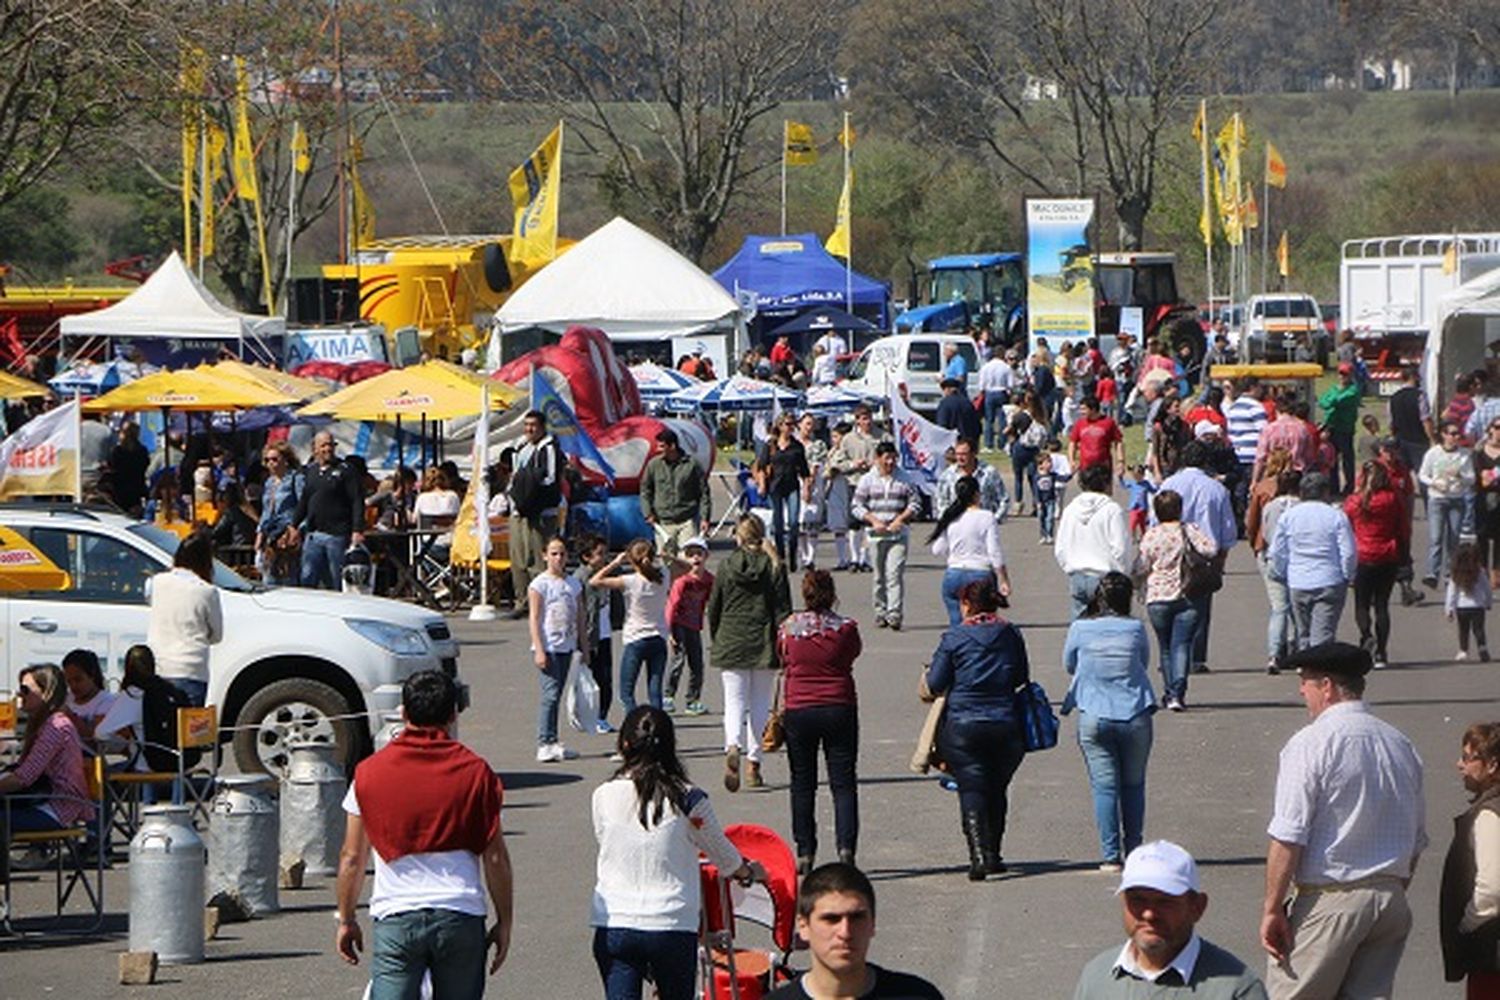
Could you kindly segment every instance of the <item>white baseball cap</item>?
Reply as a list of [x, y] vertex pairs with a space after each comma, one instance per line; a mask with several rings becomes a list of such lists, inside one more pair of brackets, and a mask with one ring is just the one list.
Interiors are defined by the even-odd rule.
[[1148, 888], [1174, 896], [1199, 891], [1199, 880], [1195, 860], [1185, 849], [1172, 842], [1161, 840], [1141, 845], [1131, 852], [1126, 859], [1117, 893], [1136, 888]]
[[1207, 419], [1203, 419], [1196, 423], [1194, 427], [1194, 433], [1195, 437], [1200, 439], [1206, 437], [1221, 434], [1223, 429], [1215, 422]]
[[703, 549], [705, 553], [709, 551], [709, 545], [705, 538], [701, 536], [694, 536], [686, 541], [681, 547], [684, 552], [687, 550], [695, 547]]

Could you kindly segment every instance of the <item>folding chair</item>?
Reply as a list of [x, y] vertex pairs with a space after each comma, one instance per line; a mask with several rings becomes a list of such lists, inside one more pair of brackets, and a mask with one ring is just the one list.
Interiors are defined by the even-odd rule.
[[173, 801], [179, 804], [191, 798], [194, 816], [201, 816], [206, 827], [210, 819], [212, 794], [216, 785], [219, 761], [219, 748], [217, 710], [215, 706], [179, 708], [177, 716], [177, 740], [179, 748], [203, 750], [197, 764], [186, 766], [186, 755], [176, 748], [138, 742], [138, 753], [147, 745], [175, 756], [178, 765], [175, 771], [123, 771], [108, 773], [106, 783], [111, 799], [112, 827], [129, 840], [139, 826], [139, 810], [143, 802], [143, 788], [171, 785]]
[[[0, 827], [7, 835], [0, 847], [5, 853], [4, 864], [8, 870], [9, 851], [15, 846], [51, 848], [54, 852], [55, 866], [54, 921], [61, 923], [65, 909], [76, 887], [82, 886], [92, 909], [93, 921], [77, 930], [84, 932], [96, 931], [104, 921], [104, 832], [109, 821], [102, 758], [95, 757], [85, 761], [85, 774], [89, 798], [85, 800], [76, 797], [51, 794], [7, 796], [4, 802], [4, 813]], [[16, 802], [59, 800], [87, 802], [95, 809], [94, 820], [55, 830], [10, 833], [10, 810]], [[14, 873], [3, 880], [3, 900], [0, 904], [0, 925], [9, 933], [15, 933], [12, 888]], [[91, 860], [83, 849], [91, 841], [94, 848]]]
[[451, 559], [451, 547], [439, 546], [438, 540], [442, 533], [451, 531], [455, 521], [455, 516], [418, 515], [418, 532], [413, 535], [413, 548], [411, 560], [418, 598], [421, 603], [440, 611], [454, 611], [462, 604], [467, 595], [467, 589]]

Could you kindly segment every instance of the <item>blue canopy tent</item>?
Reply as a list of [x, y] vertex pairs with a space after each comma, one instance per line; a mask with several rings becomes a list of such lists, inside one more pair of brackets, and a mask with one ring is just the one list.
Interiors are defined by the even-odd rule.
[[712, 275], [731, 294], [754, 292], [757, 314], [751, 330], [758, 335], [774, 328], [805, 309], [837, 306], [868, 319], [881, 329], [889, 329], [889, 285], [855, 271], [852, 276], [852, 307], [847, 301], [845, 264], [825, 250], [820, 239], [813, 232], [783, 236], [748, 236], [735, 255]]

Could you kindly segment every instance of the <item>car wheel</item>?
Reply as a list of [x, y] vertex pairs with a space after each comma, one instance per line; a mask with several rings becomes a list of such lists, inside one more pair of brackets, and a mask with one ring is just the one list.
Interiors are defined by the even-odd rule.
[[328, 742], [338, 745], [338, 761], [346, 767], [358, 759], [366, 740], [362, 720], [345, 718], [355, 711], [343, 695], [329, 685], [307, 678], [288, 678], [268, 684], [252, 695], [239, 712], [233, 743], [235, 759], [240, 770], [246, 773], [267, 772], [280, 777], [286, 774], [291, 743], [307, 740]]

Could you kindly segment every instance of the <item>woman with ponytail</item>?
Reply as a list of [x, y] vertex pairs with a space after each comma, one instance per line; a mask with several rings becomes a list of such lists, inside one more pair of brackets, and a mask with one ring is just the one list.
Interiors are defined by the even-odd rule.
[[951, 627], [962, 621], [958, 597], [959, 590], [967, 583], [977, 580], [989, 580], [996, 584], [1002, 607], [1007, 606], [1011, 587], [1000, 542], [998, 524], [994, 514], [981, 506], [981, 491], [976, 476], [962, 476], [956, 481], [953, 500], [941, 514], [928, 539], [933, 555], [947, 558], [947, 566], [942, 581], [941, 594]]
[[1355, 615], [1362, 647], [1371, 652], [1377, 669], [1387, 666], [1387, 642], [1390, 630], [1389, 601], [1410, 540], [1410, 522], [1405, 500], [1392, 486], [1386, 468], [1379, 460], [1364, 461], [1359, 479], [1359, 489], [1345, 499], [1344, 508], [1354, 532], [1357, 561], [1354, 579]]
[[720, 872], [745, 883], [767, 878], [760, 864], [744, 859], [723, 832], [705, 792], [690, 783], [676, 752], [674, 726], [669, 715], [653, 706], [641, 705], [628, 712], [620, 728], [618, 747], [623, 762], [612, 778], [596, 789], [592, 798], [593, 825], [599, 848], [592, 905], [593, 951], [608, 1000], [640, 1000], [645, 980], [650, 977], [661, 1000], [688, 1000], [695, 996], [696, 951], [701, 901], [698, 857], [701, 850]]

